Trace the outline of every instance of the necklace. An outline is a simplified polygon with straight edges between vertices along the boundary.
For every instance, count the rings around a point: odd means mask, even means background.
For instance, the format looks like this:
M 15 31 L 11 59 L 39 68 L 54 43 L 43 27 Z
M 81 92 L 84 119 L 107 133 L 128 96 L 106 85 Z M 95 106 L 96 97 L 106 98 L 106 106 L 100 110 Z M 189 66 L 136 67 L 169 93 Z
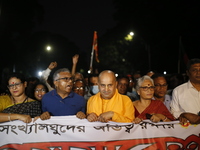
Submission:
M 14 104 L 15 105 L 16 105 L 16 101 L 14 97 L 12 95 L 12 97 Z M 24 103 L 28 100 L 28 96 L 27 96 L 22 103 Z

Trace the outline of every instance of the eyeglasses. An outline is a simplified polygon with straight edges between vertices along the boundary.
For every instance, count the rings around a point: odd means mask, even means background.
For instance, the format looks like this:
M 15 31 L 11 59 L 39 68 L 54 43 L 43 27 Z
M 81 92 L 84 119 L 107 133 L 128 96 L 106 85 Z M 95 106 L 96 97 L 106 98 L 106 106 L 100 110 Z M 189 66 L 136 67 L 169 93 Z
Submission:
M 146 91 L 150 89 L 152 91 L 156 88 L 153 86 L 149 86 L 151 87 L 144 86 L 146 87 L 139 87 L 144 91 Z
M 156 84 L 155 87 L 163 88 L 161 87 L 165 88 L 169 85 L 167 84 L 162 84 L 164 85 L 158 84 Z
M 84 87 L 75 87 L 72 89 L 77 90 L 84 90 Z
M 200 69 L 190 69 L 191 72 L 196 73 L 200 72 Z
M 9 89 L 14 89 L 14 87 L 19 88 L 21 86 L 22 82 L 18 82 L 20 83 L 11 84 L 7 86 Z
M 63 81 L 69 82 L 71 80 L 72 82 L 73 78 L 71 77 L 63 77 L 65 78 L 60 78 L 55 81 L 61 80 L 65 80 Z
M 45 93 L 47 91 L 44 89 L 36 89 L 35 92 L 38 93 L 40 92 Z

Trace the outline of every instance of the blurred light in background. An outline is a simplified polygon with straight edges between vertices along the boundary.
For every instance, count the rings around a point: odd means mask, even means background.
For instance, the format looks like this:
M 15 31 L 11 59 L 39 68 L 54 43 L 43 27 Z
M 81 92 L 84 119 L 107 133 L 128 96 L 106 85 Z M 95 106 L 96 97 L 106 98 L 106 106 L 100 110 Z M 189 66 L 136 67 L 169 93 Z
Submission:
M 49 51 L 51 50 L 51 46 L 47 46 L 46 48 L 48 52 Z
M 39 78 L 42 74 L 42 71 L 39 71 L 38 74 Z

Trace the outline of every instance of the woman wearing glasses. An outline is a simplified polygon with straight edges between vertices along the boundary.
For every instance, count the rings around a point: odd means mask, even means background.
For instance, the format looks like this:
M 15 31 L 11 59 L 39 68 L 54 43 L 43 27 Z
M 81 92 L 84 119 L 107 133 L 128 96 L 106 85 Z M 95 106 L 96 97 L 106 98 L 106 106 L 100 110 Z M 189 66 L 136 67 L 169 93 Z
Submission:
M 74 80 L 73 87 L 73 91 L 79 95 L 84 97 L 85 95 L 85 84 L 83 80 L 79 80 L 79 79 L 75 81 Z
M 27 81 L 26 83 L 25 78 L 22 74 L 18 73 L 12 73 L 12 74 L 8 76 L 8 82 L 7 80 L 8 88 L 10 93 L 9 95 L 1 96 L 0 97 L 0 122 L 3 122 L 15 120 L 20 120 L 24 122 L 25 123 L 29 123 L 31 122 L 33 117 L 35 117 L 35 120 L 40 117 L 42 120 L 49 119 L 50 117 L 50 115 L 46 112 L 42 114 L 41 107 L 41 103 L 30 98 L 25 94 L 25 89 L 27 85 Z
M 48 89 L 48 88 L 45 83 L 41 82 L 37 83 L 34 87 L 34 89 L 33 94 L 34 92 L 33 97 L 33 99 L 40 101 L 42 100 L 42 98 L 44 95 L 45 94 L 50 91 Z
M 165 122 L 169 121 L 173 121 L 174 119 L 173 115 L 170 113 L 166 107 L 161 101 L 157 100 L 152 100 L 154 93 L 154 89 L 155 89 L 153 80 L 148 76 L 146 75 L 140 78 L 139 78 L 136 86 L 136 90 L 141 99 L 138 100 L 133 102 L 135 109 L 135 118 L 134 123 L 139 123 L 143 120 L 145 119 L 149 119 L 153 122 L 158 122 L 162 121 Z

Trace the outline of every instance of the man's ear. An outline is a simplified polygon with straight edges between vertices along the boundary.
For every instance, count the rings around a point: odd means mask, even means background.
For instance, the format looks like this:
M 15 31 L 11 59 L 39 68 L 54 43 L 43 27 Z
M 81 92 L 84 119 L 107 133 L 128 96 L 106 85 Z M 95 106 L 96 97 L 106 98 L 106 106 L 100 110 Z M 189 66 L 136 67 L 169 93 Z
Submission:
M 26 81 L 23 83 L 25 88 L 26 86 L 27 88 L 27 81 Z
M 100 88 L 100 83 L 99 82 L 97 83 L 99 90 Z
M 186 74 L 189 78 L 190 74 L 189 70 L 186 70 Z
M 137 94 L 140 95 L 140 93 L 141 92 L 137 91 Z
M 58 81 L 55 81 L 53 82 L 55 87 L 56 88 L 58 84 Z
M 187 77 L 188 75 L 189 77 L 189 73 L 190 74 L 188 70 L 186 70 Z

